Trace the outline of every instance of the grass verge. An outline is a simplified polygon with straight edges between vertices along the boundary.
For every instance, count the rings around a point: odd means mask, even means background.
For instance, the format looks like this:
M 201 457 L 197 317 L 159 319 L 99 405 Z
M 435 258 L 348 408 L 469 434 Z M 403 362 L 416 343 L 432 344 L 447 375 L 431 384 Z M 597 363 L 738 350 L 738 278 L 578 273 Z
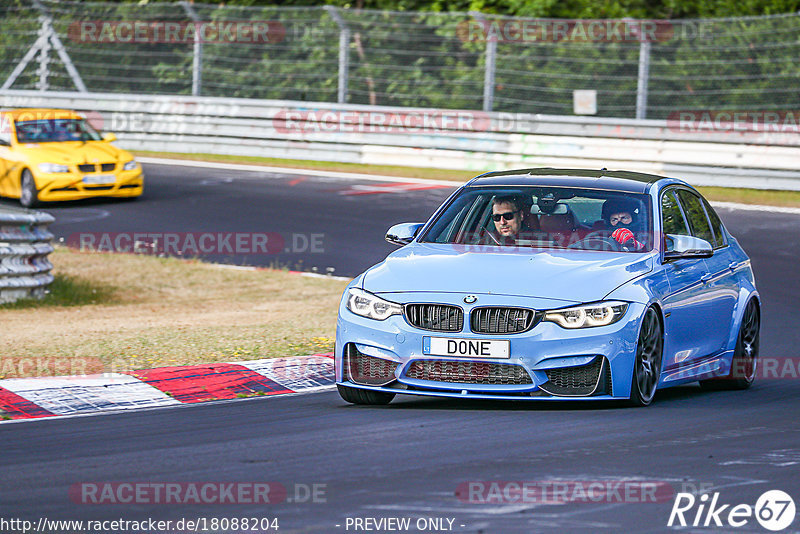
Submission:
M 332 351 L 337 306 L 346 281 L 305 277 L 287 271 L 273 270 L 248 271 L 227 269 L 196 261 L 128 254 L 82 253 L 60 247 L 50 256 L 57 269 L 56 279 L 49 295 L 41 301 L 24 301 L 0 307 L 0 318 L 3 334 L 0 338 L 0 379 L 27 376 L 51 376 L 114 371 L 310 354 Z
M 137 151 L 137 155 L 164 158 L 229 163 L 253 164 L 293 168 L 382 175 L 412 178 L 421 178 L 465 182 L 481 172 L 397 166 L 373 165 L 273 158 L 206 154 L 189 154 L 162 152 Z M 788 207 L 800 207 L 800 191 L 765 190 L 740 188 L 706 187 L 697 187 L 709 200 L 727 202 Z

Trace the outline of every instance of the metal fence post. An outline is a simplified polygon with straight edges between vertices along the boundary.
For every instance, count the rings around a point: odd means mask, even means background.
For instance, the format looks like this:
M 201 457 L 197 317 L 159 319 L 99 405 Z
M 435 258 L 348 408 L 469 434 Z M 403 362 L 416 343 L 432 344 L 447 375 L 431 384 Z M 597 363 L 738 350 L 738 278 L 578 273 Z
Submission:
M 34 7 L 41 13 L 41 18 L 44 31 L 47 38 L 47 42 L 42 42 L 42 46 L 50 48 L 51 43 L 79 92 L 87 92 L 87 89 L 80 75 L 72 62 L 70 57 L 58 35 L 52 25 L 52 20 L 48 12 L 39 0 L 33 0 Z
M 650 51 L 651 47 L 650 42 L 645 39 L 641 39 L 640 46 L 638 70 L 637 92 L 636 105 L 636 119 L 646 119 L 647 115 L 648 85 L 650 58 Z
M 41 25 L 39 32 L 40 36 L 38 40 L 41 44 L 38 55 L 38 61 L 39 65 L 36 72 L 39 78 L 36 84 L 36 88 L 40 91 L 47 91 L 49 88 L 48 82 L 50 57 L 49 54 L 51 48 L 50 35 L 50 30 L 44 17 L 40 17 Z
M 200 19 L 193 7 L 186 0 L 179 2 L 188 16 L 195 24 L 193 48 L 192 83 L 192 95 L 196 96 L 200 95 L 202 88 L 202 60 L 203 46 L 200 34 Z
M 493 107 L 495 80 L 495 71 L 497 44 L 497 37 L 495 31 L 494 26 L 489 23 L 482 13 L 471 10 L 470 14 L 484 25 L 486 29 L 486 48 L 484 78 L 483 105 L 483 111 L 491 112 Z
M 325 5 L 325 9 L 337 24 L 340 30 L 339 41 L 339 54 L 337 103 L 346 103 L 348 92 L 349 64 L 349 54 L 350 30 L 345 21 L 335 6 Z

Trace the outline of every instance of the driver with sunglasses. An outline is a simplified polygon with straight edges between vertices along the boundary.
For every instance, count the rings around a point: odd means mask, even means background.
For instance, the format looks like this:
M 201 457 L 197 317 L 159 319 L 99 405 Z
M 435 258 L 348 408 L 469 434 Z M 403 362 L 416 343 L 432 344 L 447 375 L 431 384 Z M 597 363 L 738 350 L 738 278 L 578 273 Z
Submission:
M 513 195 L 499 196 L 493 199 L 492 212 L 492 219 L 499 238 L 499 244 L 514 244 L 520 237 L 531 238 L 534 230 L 530 225 L 531 220 L 538 222 L 535 218 L 533 218 L 525 208 L 525 204 L 519 196 Z

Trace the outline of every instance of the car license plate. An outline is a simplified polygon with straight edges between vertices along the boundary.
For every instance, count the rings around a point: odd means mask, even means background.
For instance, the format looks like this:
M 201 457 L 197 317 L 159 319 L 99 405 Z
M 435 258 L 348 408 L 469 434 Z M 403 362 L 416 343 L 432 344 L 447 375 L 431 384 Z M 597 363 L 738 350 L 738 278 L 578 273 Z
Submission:
M 510 358 L 510 342 L 507 340 L 493 340 L 471 339 L 448 338 L 428 337 L 423 337 L 423 354 L 427 355 L 448 356 L 480 358 L 500 358 L 505 359 Z
M 83 177 L 83 183 L 90 184 L 111 184 L 115 183 L 116 179 L 116 175 L 87 175 Z

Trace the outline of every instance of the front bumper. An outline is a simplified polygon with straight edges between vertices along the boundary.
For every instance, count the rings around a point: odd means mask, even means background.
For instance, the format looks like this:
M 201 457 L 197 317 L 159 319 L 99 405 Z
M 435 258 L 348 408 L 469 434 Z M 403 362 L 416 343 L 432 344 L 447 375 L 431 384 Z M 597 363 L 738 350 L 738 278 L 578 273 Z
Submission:
M 135 169 L 128 171 L 111 171 L 107 174 L 112 174 L 116 177 L 113 183 L 99 184 L 90 184 L 83 181 L 85 174 L 73 172 L 65 173 L 53 173 L 47 174 L 39 172 L 34 175 L 35 180 L 38 191 L 38 199 L 45 202 L 75 200 L 94 197 L 137 197 L 142 195 L 144 186 L 144 177 L 140 166 Z
M 614 399 L 629 398 L 637 336 L 645 305 L 631 303 L 622 319 L 614 324 L 602 327 L 569 330 L 550 322 L 540 322 L 525 333 L 492 335 L 472 333 L 468 318 L 473 306 L 459 300 L 463 294 L 417 294 L 418 302 L 435 302 L 460 306 L 464 311 L 464 326 L 460 332 L 430 332 L 411 326 L 402 315 L 395 315 L 381 322 L 352 314 L 341 302 L 337 326 L 335 360 L 337 384 L 392 393 L 468 398 L 544 400 L 575 399 Z M 423 354 L 424 337 L 442 337 L 472 340 L 496 339 L 510 341 L 509 358 L 498 359 L 433 356 Z M 552 306 L 540 299 L 491 295 L 479 295 L 480 306 L 518 306 L 542 310 Z M 363 378 L 363 361 L 372 369 L 378 369 L 376 376 L 385 373 L 385 379 Z M 406 297 L 403 303 L 416 302 L 415 298 Z M 352 367 L 354 358 L 358 358 L 359 368 Z

